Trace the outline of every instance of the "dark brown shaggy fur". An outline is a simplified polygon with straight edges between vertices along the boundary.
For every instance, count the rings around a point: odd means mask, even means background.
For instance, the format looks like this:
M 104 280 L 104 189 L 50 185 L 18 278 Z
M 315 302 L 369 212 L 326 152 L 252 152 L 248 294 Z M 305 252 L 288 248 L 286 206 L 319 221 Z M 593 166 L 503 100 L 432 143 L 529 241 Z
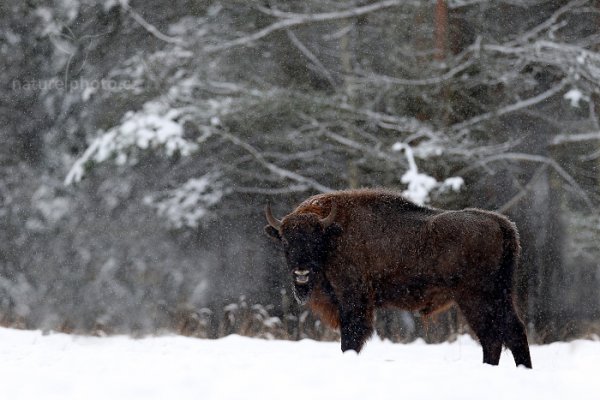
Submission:
M 456 303 L 482 344 L 485 363 L 498 365 L 503 344 L 512 351 L 516 364 L 532 368 L 525 329 L 514 307 L 512 277 L 518 261 L 520 250 L 518 234 L 515 225 L 502 215 L 478 209 L 447 211 L 415 205 L 397 193 L 381 190 L 349 190 L 318 195 L 307 199 L 281 221 L 279 230 L 267 225 L 266 232 L 282 242 L 290 271 L 310 271 L 308 284 L 293 283 L 299 301 L 307 301 L 309 306 L 325 323 L 341 330 L 343 352 L 350 349 L 358 352 L 372 333 L 374 310 L 379 307 L 396 307 L 407 310 L 417 310 L 424 314 L 431 314 Z M 328 216 L 334 204 L 336 212 L 333 224 L 324 230 L 319 221 Z

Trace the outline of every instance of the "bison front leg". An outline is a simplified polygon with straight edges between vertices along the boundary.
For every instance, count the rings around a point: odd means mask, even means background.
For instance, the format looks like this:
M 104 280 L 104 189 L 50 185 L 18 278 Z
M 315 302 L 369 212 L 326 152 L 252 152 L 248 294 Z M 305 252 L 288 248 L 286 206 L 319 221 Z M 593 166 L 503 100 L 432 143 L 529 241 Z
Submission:
M 360 352 L 365 342 L 373 334 L 373 322 L 374 306 L 366 298 L 352 294 L 347 294 L 340 301 L 341 346 L 342 351 L 352 350 Z

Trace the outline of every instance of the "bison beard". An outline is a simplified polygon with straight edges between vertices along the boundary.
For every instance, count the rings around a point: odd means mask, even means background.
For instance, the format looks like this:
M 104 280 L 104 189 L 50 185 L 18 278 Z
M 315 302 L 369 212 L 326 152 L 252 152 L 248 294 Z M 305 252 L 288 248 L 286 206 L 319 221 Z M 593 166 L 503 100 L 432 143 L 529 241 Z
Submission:
M 524 326 L 516 311 L 513 296 L 513 274 L 518 262 L 520 248 L 517 230 L 513 223 L 500 214 L 476 209 L 448 211 L 418 206 L 394 192 L 364 189 L 335 192 L 314 196 L 301 203 L 294 211 L 281 220 L 276 219 L 267 205 L 266 216 L 269 223 L 265 228 L 266 233 L 281 243 L 293 282 L 294 295 L 299 303 L 305 304 L 329 326 L 341 329 L 341 351 L 352 350 L 359 352 L 373 332 L 374 310 L 383 307 L 396 307 L 429 315 L 457 304 L 482 345 L 484 363 L 498 365 L 503 344 L 512 351 L 516 364 L 531 368 L 529 349 Z
M 292 288 L 294 297 L 299 304 L 304 305 L 306 304 L 310 296 L 312 289 L 312 285 L 306 284 L 299 285 L 299 284 L 294 283 Z

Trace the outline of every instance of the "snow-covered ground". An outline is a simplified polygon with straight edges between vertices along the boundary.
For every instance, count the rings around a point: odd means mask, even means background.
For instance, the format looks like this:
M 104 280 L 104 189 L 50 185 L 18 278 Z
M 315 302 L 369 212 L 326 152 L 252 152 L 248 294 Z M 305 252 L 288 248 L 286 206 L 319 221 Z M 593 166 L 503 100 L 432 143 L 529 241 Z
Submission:
M 0 329 L 0 399 L 194 399 L 199 400 L 252 399 L 301 400 L 316 399 L 504 399 L 600 399 L 600 342 L 583 340 L 532 347 L 534 370 L 514 367 L 511 353 L 504 351 L 499 368 L 481 364 L 481 349 L 477 343 L 465 335 L 453 343 L 430 345 L 420 342 L 404 345 L 372 339 L 361 354 L 341 354 L 338 343 L 328 343 L 305 340 L 299 342 L 271 341 L 233 336 L 218 340 L 205 340 L 173 336 L 133 339 L 125 337 L 94 338 L 57 334 L 43 335 L 39 332 Z

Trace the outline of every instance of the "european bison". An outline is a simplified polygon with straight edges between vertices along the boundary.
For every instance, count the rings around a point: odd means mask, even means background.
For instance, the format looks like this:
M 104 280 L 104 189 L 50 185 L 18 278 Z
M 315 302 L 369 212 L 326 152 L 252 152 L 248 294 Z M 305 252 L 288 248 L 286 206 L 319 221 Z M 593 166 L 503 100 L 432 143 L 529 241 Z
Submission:
M 520 250 L 518 233 L 514 224 L 500 214 L 477 209 L 449 211 L 419 206 L 391 191 L 363 189 L 334 192 L 310 197 L 281 220 L 276 219 L 267 204 L 266 215 L 269 224 L 265 228 L 266 233 L 281 242 L 292 278 L 295 297 L 302 304 L 306 303 L 328 325 L 341 331 L 341 349 L 360 351 L 365 341 L 372 335 L 375 308 L 392 306 L 407 310 L 417 310 L 426 315 L 445 309 L 456 302 L 483 346 L 483 363 L 498 365 L 503 344 L 512 351 L 516 364 L 531 368 L 530 354 L 524 326 L 516 311 L 513 300 L 513 272 L 517 266 Z

